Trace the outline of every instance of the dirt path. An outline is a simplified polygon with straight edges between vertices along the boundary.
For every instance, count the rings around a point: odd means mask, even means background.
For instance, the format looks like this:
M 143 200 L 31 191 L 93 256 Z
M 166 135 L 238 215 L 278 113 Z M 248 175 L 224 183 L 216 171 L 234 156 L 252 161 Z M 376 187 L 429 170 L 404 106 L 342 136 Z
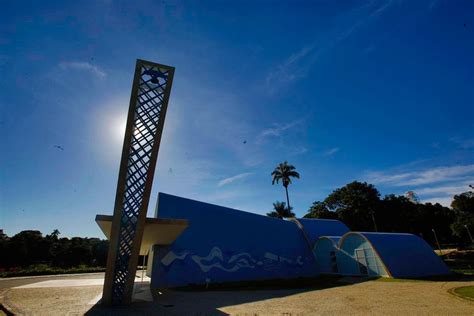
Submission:
M 81 315 L 88 311 L 93 306 L 88 304 L 93 299 L 102 292 L 102 286 L 76 286 L 78 287 L 56 288 L 23 288 L 11 289 L 6 292 L 4 296 L 5 304 L 10 310 L 17 315 Z

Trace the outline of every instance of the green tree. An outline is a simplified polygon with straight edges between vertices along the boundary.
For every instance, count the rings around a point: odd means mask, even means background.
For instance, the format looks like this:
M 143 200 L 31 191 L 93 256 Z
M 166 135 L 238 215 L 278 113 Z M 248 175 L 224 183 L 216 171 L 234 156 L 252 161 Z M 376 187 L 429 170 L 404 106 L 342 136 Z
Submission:
M 369 231 L 378 229 L 385 232 L 401 232 L 410 233 L 420 236 L 433 245 L 435 242 L 433 230 L 435 230 L 440 242 L 446 244 L 461 240 L 468 241 L 466 225 L 474 232 L 474 213 L 471 199 L 474 194 L 468 192 L 456 197 L 453 203 L 454 211 L 439 204 L 421 203 L 411 196 L 387 195 L 381 200 L 379 193 L 373 185 L 355 181 L 333 191 L 324 201 L 315 201 L 304 217 L 308 218 L 335 219 L 341 220 L 353 230 L 360 230 Z M 459 236 L 453 236 L 452 231 L 456 231 Z
M 285 189 L 288 208 L 289 209 L 291 210 L 291 208 L 289 200 L 288 190 L 288 186 L 292 183 L 291 178 L 295 178 L 299 179 L 300 175 L 296 170 L 294 166 L 289 164 L 286 160 L 285 162 L 279 164 L 274 170 L 271 174 L 272 176 L 272 185 L 279 183 L 280 179 Z
M 9 264 L 16 266 L 25 266 L 36 263 L 40 263 L 48 261 L 49 249 L 50 242 L 44 239 L 40 231 L 32 230 L 26 230 L 14 235 L 9 241 L 8 249 L 7 253 L 9 257 Z
M 406 196 L 390 194 L 385 196 L 381 201 L 377 210 L 377 223 L 380 231 L 389 232 L 398 232 L 413 233 L 418 235 L 422 232 L 416 229 L 415 224 L 417 222 L 418 204 L 414 203 Z
M 466 192 L 454 196 L 451 206 L 455 214 L 455 219 L 451 227 L 453 234 L 458 237 L 464 242 L 470 242 L 468 230 L 470 231 L 472 238 L 474 238 L 474 220 L 474 192 Z
M 106 266 L 108 247 L 109 244 L 107 240 L 101 240 L 97 238 L 88 238 L 74 237 L 70 239 L 66 238 L 58 238 L 59 231 L 55 230 L 50 234 L 43 237 L 41 231 L 27 230 L 19 233 L 10 238 L 4 234 L 0 234 L 0 268 L 16 268 L 25 267 L 35 264 L 47 264 L 54 267 L 59 267 L 66 268 L 81 265 Z
M 280 218 L 281 219 L 286 218 L 293 217 L 296 215 L 295 214 L 291 212 L 291 207 L 290 209 L 286 207 L 286 203 L 284 202 L 275 201 L 277 202 L 273 203 L 274 211 L 267 213 L 267 216 Z
M 371 184 L 354 181 L 332 192 L 324 201 L 330 211 L 335 211 L 339 219 L 341 220 L 353 230 L 364 230 L 369 231 L 373 230 L 377 231 L 377 227 L 375 219 L 377 210 L 380 202 L 380 195 L 377 189 Z
M 416 231 L 420 232 L 426 241 L 435 246 L 435 241 L 433 229 L 435 230 L 440 243 L 450 243 L 453 239 L 452 232 L 450 228 L 455 218 L 455 214 L 452 210 L 437 203 L 433 204 L 429 202 L 424 204 L 420 203 L 415 206 L 417 206 L 415 221 L 412 224 L 412 229 L 417 230 L 411 232 L 416 234 Z
M 324 202 L 319 201 L 315 201 L 310 208 L 304 218 L 328 219 L 338 219 L 338 216 L 336 212 L 332 211 L 330 211 L 326 203 Z

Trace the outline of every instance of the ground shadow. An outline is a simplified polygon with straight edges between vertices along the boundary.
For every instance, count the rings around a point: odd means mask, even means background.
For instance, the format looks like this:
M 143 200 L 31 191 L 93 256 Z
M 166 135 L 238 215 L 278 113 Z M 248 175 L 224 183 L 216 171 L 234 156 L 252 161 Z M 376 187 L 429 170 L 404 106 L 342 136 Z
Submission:
M 135 302 L 127 306 L 113 307 L 106 307 L 99 304 L 94 305 L 85 315 L 141 315 L 145 314 L 152 315 L 196 315 L 228 315 L 218 309 L 219 308 L 270 299 L 284 297 L 301 293 L 349 285 L 369 280 L 369 278 L 356 277 L 352 278 L 336 276 L 323 276 L 316 278 L 306 278 L 287 280 L 269 280 L 249 282 L 238 282 L 207 285 L 191 285 L 187 287 L 171 289 L 158 289 L 152 291 L 153 302 Z
M 105 307 L 97 303 L 85 315 L 140 315 L 144 314 L 153 315 L 228 315 L 218 309 L 220 308 L 271 299 L 284 297 L 307 292 L 345 286 L 375 280 L 391 282 L 442 281 L 474 281 L 474 276 L 456 274 L 452 275 L 413 279 L 398 279 L 374 277 L 322 276 L 315 278 L 305 278 L 286 280 L 269 280 L 246 282 L 240 282 L 203 285 L 191 285 L 186 287 L 170 289 L 160 289 L 152 290 L 153 302 L 136 302 L 127 306 L 113 307 Z

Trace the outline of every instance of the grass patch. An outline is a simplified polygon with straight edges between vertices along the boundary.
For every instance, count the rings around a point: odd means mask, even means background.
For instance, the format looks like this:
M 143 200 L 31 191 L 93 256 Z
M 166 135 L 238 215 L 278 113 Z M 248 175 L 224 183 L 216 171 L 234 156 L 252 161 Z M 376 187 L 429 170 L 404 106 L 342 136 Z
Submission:
M 450 269 L 454 272 L 459 274 L 468 275 L 474 275 L 474 269 Z
M 466 299 L 473 300 L 474 302 L 474 286 L 467 286 L 463 287 L 459 287 L 452 290 L 453 294 Z
M 376 281 L 381 282 L 395 283 L 406 282 L 432 282 L 432 280 L 424 279 L 407 279 L 391 278 L 384 277 L 376 279 Z
M 391 282 L 395 283 L 400 282 L 440 282 L 463 281 L 472 281 L 474 276 L 464 273 L 455 272 L 451 274 L 445 275 L 439 275 L 429 276 L 417 278 L 389 278 L 385 277 L 377 278 L 376 281 L 383 282 Z
M 52 267 L 42 264 L 37 265 L 33 265 L 25 268 L 16 269 L 8 271 L 4 271 L 0 272 L 0 277 L 5 278 L 11 277 L 28 276 L 48 275 L 61 274 L 91 273 L 96 272 L 104 272 L 106 267 L 91 267 L 83 265 L 76 267 L 66 268 Z
M 4 307 L 3 304 L 0 303 L 0 316 L 13 316 L 14 314 Z

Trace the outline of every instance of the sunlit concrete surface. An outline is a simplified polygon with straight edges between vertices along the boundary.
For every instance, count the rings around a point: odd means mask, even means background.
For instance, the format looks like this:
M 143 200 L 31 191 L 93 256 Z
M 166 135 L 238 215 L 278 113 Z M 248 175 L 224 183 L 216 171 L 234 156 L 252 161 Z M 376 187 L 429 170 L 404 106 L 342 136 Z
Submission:
M 42 281 L 29 284 L 15 287 L 13 288 L 40 288 L 63 287 L 85 286 L 89 286 L 104 285 L 104 279 L 102 278 L 100 279 L 66 279 L 54 280 Z M 144 276 L 143 283 L 149 285 L 150 280 L 149 277 Z M 141 280 L 136 282 L 143 282 Z M 138 286 L 140 283 L 135 284 Z
M 73 280 L 55 280 L 43 281 L 25 285 L 16 287 L 14 287 L 18 289 L 25 288 L 41 288 L 62 287 L 85 286 L 88 286 L 103 285 L 104 281 L 103 279 L 83 279 L 75 280 L 71 279 Z
M 104 273 L 98 274 L 67 275 L 47 276 L 41 276 L 24 278 L 8 279 L 0 279 L 0 303 L 4 304 L 7 308 L 16 314 L 21 315 L 49 315 L 84 314 L 89 310 L 100 305 L 104 280 Z M 149 303 L 153 301 L 153 297 L 150 288 L 150 279 L 142 274 L 141 271 L 137 271 L 134 287 L 133 300 L 134 303 Z
M 102 278 L 88 279 L 63 279 L 42 281 L 15 287 L 12 289 L 25 289 L 48 288 L 57 288 L 80 287 L 103 286 L 104 282 L 103 276 Z M 150 278 L 146 276 L 142 277 L 144 278 L 137 279 L 134 286 L 133 301 L 136 302 L 152 302 L 153 298 L 150 289 Z M 88 302 L 88 305 L 94 305 L 100 302 L 102 296 L 102 292 Z

